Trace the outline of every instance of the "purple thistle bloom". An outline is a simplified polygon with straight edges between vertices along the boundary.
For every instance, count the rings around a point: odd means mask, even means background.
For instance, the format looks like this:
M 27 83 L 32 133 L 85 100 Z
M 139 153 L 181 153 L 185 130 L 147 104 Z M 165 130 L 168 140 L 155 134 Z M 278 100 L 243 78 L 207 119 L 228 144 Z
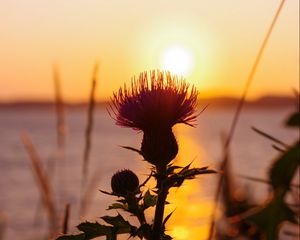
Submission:
M 197 116 L 196 110 L 197 98 L 198 93 L 194 85 L 189 92 L 189 85 L 183 79 L 179 79 L 175 76 L 171 76 L 169 72 L 151 71 L 149 80 L 147 72 L 141 73 L 138 79 L 133 79 L 131 83 L 131 88 L 127 88 L 126 85 L 113 95 L 111 109 L 115 114 L 115 118 L 117 125 L 128 127 L 138 130 L 142 130 L 144 134 L 141 146 L 141 152 L 145 160 L 156 166 L 158 171 L 163 171 L 169 162 L 175 158 L 178 152 L 178 145 L 175 137 L 172 131 L 172 127 L 178 123 L 182 123 L 193 126 Z
M 155 71 L 150 72 L 150 79 L 149 81 L 147 72 L 141 73 L 138 79 L 133 79 L 131 83 L 131 89 L 124 85 L 124 88 L 120 88 L 118 92 L 113 95 L 111 108 L 116 116 L 115 120 L 118 125 L 144 131 L 153 129 L 170 128 L 178 123 L 183 123 L 192 126 L 197 117 L 196 110 L 197 98 L 198 92 L 194 86 L 191 87 L 191 90 L 189 94 L 189 84 L 182 79 L 179 79 L 175 76 L 171 76 L 169 72 Z

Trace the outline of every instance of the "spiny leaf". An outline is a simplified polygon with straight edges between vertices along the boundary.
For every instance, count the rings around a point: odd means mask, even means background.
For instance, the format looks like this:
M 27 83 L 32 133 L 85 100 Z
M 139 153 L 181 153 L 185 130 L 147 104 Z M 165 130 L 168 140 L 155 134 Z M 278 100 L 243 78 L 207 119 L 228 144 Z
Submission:
M 124 204 L 120 203 L 114 203 L 110 205 L 107 209 L 107 210 L 116 209 L 120 209 L 127 210 L 127 208 Z
M 80 223 L 77 227 L 79 230 L 85 233 L 85 239 L 90 239 L 95 238 L 101 236 L 108 236 L 112 234 L 112 227 L 100 224 L 97 222 L 93 223 L 89 222 L 83 222 L 85 223 Z
M 171 240 L 174 239 L 170 236 L 165 234 L 162 236 L 162 240 Z
M 133 237 L 137 236 L 141 239 L 150 239 L 150 238 L 152 234 L 152 229 L 150 225 L 145 223 L 146 224 L 142 224 L 135 232 L 135 233 L 132 234 Z
M 191 165 L 193 161 L 192 162 L 188 164 L 188 165 L 183 168 L 182 169 L 179 173 L 180 173 L 188 169 L 189 169 L 189 168 Z
M 179 187 L 183 184 L 184 180 L 196 178 L 195 177 L 198 175 L 202 174 L 206 174 L 217 173 L 216 171 L 208 169 L 208 167 L 203 167 L 205 168 L 194 168 L 190 169 L 186 168 L 182 169 L 179 173 L 172 175 L 169 179 L 168 178 L 170 187 Z
M 173 187 L 180 187 L 183 183 L 185 179 L 186 178 L 180 177 L 178 178 L 177 179 L 173 181 L 172 186 Z
M 205 174 L 217 173 L 216 171 L 205 168 L 195 168 L 191 169 L 188 169 L 184 171 L 181 171 L 178 175 L 185 178 L 186 179 L 191 179 L 195 177 L 196 175 Z
M 154 174 L 154 171 L 151 171 L 150 175 L 146 178 L 144 182 L 142 184 L 141 183 L 139 187 L 141 188 L 141 187 L 145 186 L 146 183 L 150 180 L 152 176 L 154 176 L 153 172 Z
M 106 238 L 106 240 L 117 240 L 117 235 L 114 233 L 110 234 L 112 235 L 107 235 Z
M 141 152 L 139 149 L 138 149 L 128 146 L 121 146 L 122 148 L 136 152 L 140 155 L 143 156 L 142 150 Z
M 99 191 L 102 193 L 107 194 L 105 195 L 117 196 L 111 192 L 108 192 L 100 189 Z
M 156 195 L 152 195 L 149 190 L 147 190 L 144 196 L 143 203 L 144 203 L 143 206 L 144 209 L 148 209 L 147 208 L 155 206 L 157 202 L 157 197 Z
M 115 201 L 122 203 L 122 204 L 126 204 L 128 202 L 126 200 L 122 198 L 123 199 L 118 199 Z
M 175 210 L 172 211 L 172 212 L 167 215 L 163 222 L 163 226 L 165 226 L 166 222 L 167 222 L 174 212 Z
M 168 166 L 167 171 L 167 175 L 174 173 L 174 170 L 182 168 L 183 167 L 173 165 L 169 165 L 171 166 Z
M 105 222 L 113 226 L 114 226 L 114 228 L 115 232 L 120 233 L 130 233 L 132 228 L 132 227 L 129 222 L 124 219 L 119 213 L 117 216 L 105 216 L 101 217 Z

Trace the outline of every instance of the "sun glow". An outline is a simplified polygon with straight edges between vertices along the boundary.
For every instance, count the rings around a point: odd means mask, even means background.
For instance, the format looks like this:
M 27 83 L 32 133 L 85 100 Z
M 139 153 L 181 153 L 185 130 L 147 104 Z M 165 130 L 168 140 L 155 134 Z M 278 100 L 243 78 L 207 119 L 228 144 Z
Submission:
M 186 227 L 182 226 L 175 226 L 172 231 L 172 236 L 177 239 L 183 240 L 188 239 L 189 235 L 189 231 Z
M 194 65 L 194 57 L 191 51 L 188 49 L 180 45 L 173 45 L 165 50 L 162 55 L 161 58 L 161 64 L 163 68 L 164 69 L 178 75 L 181 75 L 185 77 L 191 73 L 193 69 Z

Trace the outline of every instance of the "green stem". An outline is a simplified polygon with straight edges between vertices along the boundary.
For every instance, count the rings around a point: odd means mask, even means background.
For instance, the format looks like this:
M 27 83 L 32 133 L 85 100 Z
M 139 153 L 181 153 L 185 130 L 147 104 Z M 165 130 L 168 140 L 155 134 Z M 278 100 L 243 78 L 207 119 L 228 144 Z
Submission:
M 163 220 L 165 204 L 168 193 L 168 188 L 165 184 L 165 181 L 167 177 L 166 170 L 166 166 L 161 169 L 157 169 L 158 176 L 157 179 L 158 197 L 155 212 L 154 222 L 153 229 L 153 240 L 157 240 L 161 239 L 161 235 L 163 230 Z

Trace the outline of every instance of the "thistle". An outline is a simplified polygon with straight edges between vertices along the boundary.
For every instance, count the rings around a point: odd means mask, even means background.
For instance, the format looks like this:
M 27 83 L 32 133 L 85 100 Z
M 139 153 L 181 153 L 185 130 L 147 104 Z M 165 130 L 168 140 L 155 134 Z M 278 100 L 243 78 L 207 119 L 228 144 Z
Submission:
M 136 149 L 132 147 L 124 147 L 139 153 L 148 162 L 152 165 L 152 170 L 145 182 L 140 184 L 137 176 L 131 170 L 123 170 L 116 173 L 112 176 L 111 182 L 112 192 L 100 191 L 103 193 L 118 197 L 118 201 L 109 206 L 108 210 L 115 209 L 119 209 L 128 212 L 139 220 L 139 226 L 133 226 L 119 214 L 113 217 L 109 216 L 101 217 L 108 225 L 96 223 L 82 223 L 77 228 L 83 232 L 81 235 L 63 236 L 58 240 L 82 240 L 95 238 L 99 236 L 105 236 L 109 239 L 116 239 L 116 235 L 124 233 L 128 233 L 132 237 L 139 237 L 140 239 L 155 240 L 168 240 L 173 238 L 165 233 L 165 225 L 171 214 L 164 219 L 164 210 L 169 189 L 173 187 L 180 187 L 185 180 L 195 178 L 198 174 L 216 173 L 206 167 L 200 168 L 190 168 L 190 164 L 184 167 L 173 165 L 173 161 L 178 153 L 178 145 L 172 129 L 175 124 L 182 123 L 190 126 L 194 126 L 197 115 L 196 105 L 198 92 L 194 86 L 189 86 L 184 79 L 179 79 L 175 76 L 171 76 L 169 72 L 153 71 L 148 74 L 147 72 L 141 73 L 138 79 L 134 78 L 129 89 L 126 85 L 113 95 L 110 107 L 110 114 L 116 120 L 116 124 L 123 127 L 127 127 L 143 132 L 143 138 L 140 149 Z M 153 222 L 149 223 L 146 220 L 144 211 L 151 207 L 155 207 L 155 213 Z M 145 190 L 145 185 L 152 176 L 156 181 L 156 185 L 155 189 L 149 190 Z
M 126 85 L 113 95 L 111 109 L 115 115 L 116 124 L 125 127 L 132 128 L 143 132 L 143 139 L 141 145 L 141 149 L 137 150 L 143 157 L 147 161 L 155 167 L 155 175 L 157 182 L 157 190 L 158 194 L 153 227 L 152 226 L 153 233 L 151 239 L 159 239 L 164 238 L 164 232 L 163 219 L 165 202 L 167 197 L 169 188 L 179 183 L 168 175 L 168 170 L 172 167 L 170 163 L 176 156 L 178 152 L 178 145 L 172 130 L 173 126 L 178 123 L 182 123 L 193 127 L 197 116 L 196 108 L 198 92 L 194 86 L 190 86 L 184 79 L 180 79 L 176 76 L 171 76 L 170 72 L 153 71 L 148 75 L 147 71 L 140 74 L 138 79 L 133 78 L 130 89 Z M 183 177 L 182 182 L 186 177 Z
M 141 73 L 138 79 L 133 78 L 130 89 L 126 85 L 113 95 L 111 108 L 115 115 L 116 124 L 125 127 L 129 127 L 134 129 L 143 131 L 143 140 L 141 146 L 141 152 L 145 160 L 154 165 L 159 169 L 163 168 L 175 158 L 178 152 L 178 145 L 175 137 L 172 131 L 172 127 L 178 123 L 182 123 L 193 126 L 197 116 L 196 111 L 197 97 L 198 93 L 195 87 L 192 86 L 189 93 L 189 85 L 185 80 L 172 76 L 168 73 L 157 71 L 152 71 L 148 76 L 147 72 Z

